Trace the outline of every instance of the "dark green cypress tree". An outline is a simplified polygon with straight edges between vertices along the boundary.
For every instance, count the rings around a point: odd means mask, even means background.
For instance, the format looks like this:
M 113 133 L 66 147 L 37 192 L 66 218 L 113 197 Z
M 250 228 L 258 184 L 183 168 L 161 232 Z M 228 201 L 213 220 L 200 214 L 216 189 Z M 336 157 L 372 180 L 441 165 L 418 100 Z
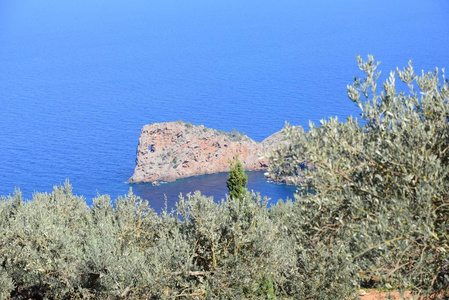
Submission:
M 243 199 L 246 192 L 246 185 L 248 180 L 247 175 L 244 170 L 242 165 L 237 156 L 236 156 L 235 160 L 230 162 L 230 173 L 227 182 L 227 186 L 229 190 L 230 195 L 232 199 Z

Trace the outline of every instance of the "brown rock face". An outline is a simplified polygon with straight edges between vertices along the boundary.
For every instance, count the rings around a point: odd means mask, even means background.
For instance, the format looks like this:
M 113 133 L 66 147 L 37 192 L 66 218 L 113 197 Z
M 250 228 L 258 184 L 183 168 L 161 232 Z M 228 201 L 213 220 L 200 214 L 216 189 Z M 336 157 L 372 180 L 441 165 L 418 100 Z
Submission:
M 176 122 L 158 123 L 143 126 L 137 150 L 136 167 L 133 175 L 127 182 L 134 183 L 151 182 L 155 183 L 162 182 L 169 182 L 192 176 L 229 171 L 229 163 L 237 154 L 245 170 L 259 170 L 267 168 L 267 160 L 261 157 L 262 150 L 266 150 L 262 143 L 257 143 L 245 135 L 238 133 L 228 133 L 180 121 Z

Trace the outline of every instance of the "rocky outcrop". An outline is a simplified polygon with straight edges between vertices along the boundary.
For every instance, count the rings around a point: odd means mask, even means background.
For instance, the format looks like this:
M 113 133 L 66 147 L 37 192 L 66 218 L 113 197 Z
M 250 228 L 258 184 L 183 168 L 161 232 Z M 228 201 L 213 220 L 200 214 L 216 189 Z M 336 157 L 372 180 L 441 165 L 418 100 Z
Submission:
M 229 133 L 183 122 L 178 120 L 177 122 L 157 123 L 143 126 L 139 141 L 134 175 L 127 181 L 133 183 L 152 182 L 156 184 L 160 182 L 169 182 L 192 176 L 229 171 L 229 163 L 237 154 L 245 170 L 261 170 L 267 168 L 267 160 L 262 155 L 276 143 L 276 138 L 270 138 L 261 143 L 257 143 L 245 135 L 235 132 Z

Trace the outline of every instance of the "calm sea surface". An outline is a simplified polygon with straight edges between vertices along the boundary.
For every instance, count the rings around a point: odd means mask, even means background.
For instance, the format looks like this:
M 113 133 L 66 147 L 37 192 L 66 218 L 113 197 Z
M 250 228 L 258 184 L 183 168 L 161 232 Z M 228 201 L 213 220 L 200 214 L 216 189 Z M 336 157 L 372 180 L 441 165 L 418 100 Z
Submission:
M 329 116 L 345 117 L 358 114 L 357 107 L 346 97 L 346 85 L 352 83 L 354 76 L 360 76 L 354 56 L 374 54 L 385 74 L 397 66 L 404 67 L 411 58 L 416 70 L 449 67 L 449 0 L 340 0 L 275 0 L 117 0 L 113 1 L 99 0 L 1 0 L 0 5 L 0 195 L 11 194 L 18 186 L 26 198 L 31 198 L 33 191 L 51 191 L 53 186 L 69 179 L 76 194 L 83 194 L 89 204 L 97 193 L 106 193 L 114 197 L 127 193 L 130 186 L 124 182 L 133 174 L 135 152 L 141 127 L 148 123 L 182 120 L 226 131 L 239 130 L 258 141 L 281 129 L 286 121 L 307 127 L 308 121 L 316 122 Z M 157 187 L 149 185 L 133 185 L 134 192 L 149 200 L 156 209 L 160 209 L 166 195 L 171 207 L 179 194 L 199 189 L 207 195 L 222 198 L 226 192 L 226 173 L 187 179 Z M 250 173 L 249 187 L 275 200 L 291 197 L 295 188 L 266 183 L 261 172 Z

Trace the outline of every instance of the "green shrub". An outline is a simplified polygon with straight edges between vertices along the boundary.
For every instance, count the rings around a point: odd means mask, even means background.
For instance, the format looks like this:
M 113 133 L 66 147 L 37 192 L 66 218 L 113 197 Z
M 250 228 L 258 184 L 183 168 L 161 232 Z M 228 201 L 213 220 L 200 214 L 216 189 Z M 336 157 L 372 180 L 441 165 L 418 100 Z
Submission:
M 312 295 L 324 299 L 338 299 L 353 292 L 353 287 L 343 289 L 347 281 L 343 280 L 343 273 L 348 279 L 347 264 L 336 248 L 330 251 L 325 247 L 308 240 L 297 228 L 295 207 L 292 202 L 282 203 L 267 209 L 267 199 L 263 199 L 257 194 L 247 192 L 240 201 L 222 200 L 219 204 L 197 192 L 180 198 L 176 208 L 171 212 L 165 211 L 159 215 L 150 208 L 149 203 L 130 193 L 112 202 L 109 196 L 98 196 L 91 207 L 86 206 L 84 199 L 72 194 L 70 184 L 55 188 L 51 194 L 36 193 L 31 201 L 23 202 L 19 192 L 12 197 L 3 198 L 0 207 L 1 220 L 0 239 L 0 282 L 2 297 L 10 296 L 14 299 L 35 298 L 62 299 L 90 298 L 95 299 L 127 298 L 132 299 L 248 299 L 306 299 Z
M 2 269 L 4 268 L 0 269 L 0 299 L 5 299 L 9 298 L 11 294 L 14 290 L 15 289 L 15 285 L 12 279 L 4 269 Z
M 347 245 L 347 256 L 358 267 L 362 285 L 413 290 L 428 293 L 446 289 L 449 285 L 448 229 L 449 209 L 448 195 L 449 103 L 449 88 L 443 72 L 424 73 L 420 76 L 415 75 L 411 63 L 404 71 L 397 70 L 398 76 L 405 86 L 396 87 L 396 76 L 394 71 L 383 85 L 383 90 L 379 95 L 376 81 L 379 75 L 376 71 L 377 64 L 371 55 L 366 63 L 358 58 L 360 68 L 366 75 L 366 79 L 356 79 L 354 85 L 348 87 L 348 95 L 361 109 L 361 125 L 355 118 L 349 118 L 343 123 L 334 118 L 322 122 L 319 127 L 311 126 L 309 133 L 287 125 L 286 130 L 290 139 L 290 144 L 277 152 L 272 158 L 273 168 L 281 170 L 292 168 L 306 161 L 314 167 L 305 170 L 301 195 L 296 196 L 296 211 L 301 217 L 298 226 L 303 233 L 331 248 L 341 244 Z
M 245 196 L 247 191 L 246 187 L 248 180 L 247 174 L 246 174 L 242 165 L 237 156 L 236 156 L 235 160 L 229 162 L 230 166 L 230 173 L 227 180 L 227 186 L 231 199 L 238 199 L 242 200 Z
M 357 268 L 353 263 L 349 254 L 347 245 L 344 243 L 330 243 L 322 240 L 317 236 L 312 236 L 306 226 L 306 222 L 310 221 L 307 214 L 304 214 L 302 210 L 306 208 L 296 202 L 288 201 L 287 202 L 279 201 L 278 205 L 270 207 L 270 214 L 272 219 L 276 220 L 281 228 L 279 233 L 281 239 L 287 241 L 291 255 L 288 271 L 283 288 L 286 291 L 296 299 L 351 299 L 356 298 L 355 292 L 358 285 L 358 279 Z

